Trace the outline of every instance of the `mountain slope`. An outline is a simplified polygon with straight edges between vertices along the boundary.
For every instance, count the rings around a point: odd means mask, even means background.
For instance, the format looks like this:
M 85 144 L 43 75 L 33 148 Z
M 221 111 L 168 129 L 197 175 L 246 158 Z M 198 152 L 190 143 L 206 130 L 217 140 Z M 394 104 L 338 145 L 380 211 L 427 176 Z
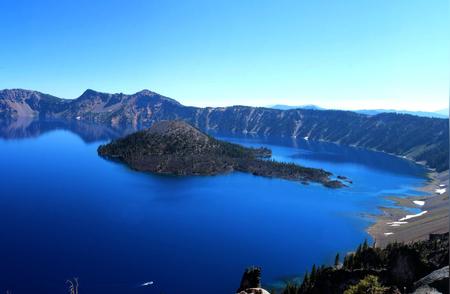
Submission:
M 65 110 L 70 102 L 69 101 L 35 91 L 18 89 L 13 89 L 9 90 L 0 90 L 0 118 L 36 117 L 37 116 L 41 117 L 46 116 L 47 113 L 52 116 L 60 112 Z
M 325 141 L 381 151 L 407 157 L 413 160 L 422 161 L 439 171 L 448 169 L 449 163 L 448 147 L 449 137 L 449 119 L 428 118 L 396 113 L 384 113 L 371 116 L 348 111 L 299 109 L 285 110 L 242 106 L 203 108 L 185 106 L 172 99 L 147 90 L 130 95 L 100 93 L 89 89 L 78 98 L 73 100 L 61 99 L 34 91 L 20 90 L 2 90 L 0 94 L 0 119 L 12 119 L 22 116 L 32 116 L 45 118 L 87 121 L 105 124 L 115 127 L 132 127 L 138 129 L 149 127 L 155 122 L 163 120 L 183 120 L 200 129 L 212 133 L 218 133 L 226 135 L 245 135 L 302 138 L 307 137 L 311 140 Z

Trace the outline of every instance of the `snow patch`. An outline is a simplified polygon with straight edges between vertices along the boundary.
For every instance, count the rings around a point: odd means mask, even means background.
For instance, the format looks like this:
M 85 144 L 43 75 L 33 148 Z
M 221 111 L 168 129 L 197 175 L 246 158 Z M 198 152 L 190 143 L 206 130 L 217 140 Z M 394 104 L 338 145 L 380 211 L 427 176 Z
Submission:
M 413 218 L 421 216 L 427 213 L 427 211 L 423 211 L 417 214 L 411 215 L 407 215 L 404 217 L 400 219 L 399 220 L 399 221 L 403 221 Z
M 435 191 L 436 193 L 441 195 L 445 193 L 446 192 L 446 188 L 441 188 L 443 189 L 436 189 Z
M 387 232 L 383 234 L 386 236 L 392 235 L 395 233 L 391 232 Z
M 422 201 L 417 200 L 413 201 L 413 203 L 419 206 L 423 206 L 425 203 L 425 201 Z
M 389 222 L 385 224 L 392 226 L 390 227 L 398 227 L 403 224 L 407 224 L 409 222 L 401 221 L 395 221 L 393 222 Z

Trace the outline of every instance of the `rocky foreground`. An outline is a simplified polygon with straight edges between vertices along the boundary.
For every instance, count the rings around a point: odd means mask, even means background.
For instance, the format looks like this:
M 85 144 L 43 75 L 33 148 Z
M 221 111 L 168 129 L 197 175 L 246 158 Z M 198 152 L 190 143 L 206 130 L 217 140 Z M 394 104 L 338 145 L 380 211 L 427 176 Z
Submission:
M 334 266 L 327 266 L 313 267 L 310 273 L 306 273 L 301 284 L 287 284 L 284 289 L 270 290 L 271 294 L 363 294 L 367 293 L 376 294 L 404 294 L 408 293 L 421 294 L 428 294 L 449 293 L 449 234 L 431 234 L 428 240 L 409 243 L 392 243 L 384 248 L 372 247 L 365 243 L 359 246 L 356 251 L 347 255 L 341 264 L 338 255 Z M 261 288 L 260 268 L 254 267 L 245 270 L 240 286 L 236 292 L 240 294 L 251 294 L 259 293 L 264 294 L 269 292 Z
M 382 207 L 383 214 L 376 216 L 377 222 L 368 229 L 368 233 L 375 239 L 377 247 L 384 247 L 388 244 L 394 242 L 409 242 L 422 240 L 426 240 L 430 234 L 435 234 L 444 233 L 449 231 L 449 195 L 448 191 L 449 179 L 449 171 L 438 173 L 434 172 L 429 175 L 430 179 L 424 187 L 419 188 L 419 190 L 427 193 L 429 195 L 405 197 L 397 197 L 391 196 L 386 198 L 395 202 L 395 206 L 387 207 Z M 404 208 L 408 208 L 421 209 L 420 213 L 413 214 Z
M 271 152 L 268 148 L 249 148 L 215 139 L 182 121 L 163 121 L 155 124 L 148 129 L 134 133 L 130 135 L 99 147 L 98 152 L 100 156 L 122 162 L 136 170 L 161 174 L 182 175 L 186 176 L 193 175 L 215 175 L 235 171 L 250 173 L 259 176 L 298 181 L 303 183 L 314 182 L 320 183 L 327 187 L 336 188 L 345 186 L 341 181 L 330 179 L 331 173 L 321 169 L 309 168 L 290 163 L 283 163 L 270 160 Z

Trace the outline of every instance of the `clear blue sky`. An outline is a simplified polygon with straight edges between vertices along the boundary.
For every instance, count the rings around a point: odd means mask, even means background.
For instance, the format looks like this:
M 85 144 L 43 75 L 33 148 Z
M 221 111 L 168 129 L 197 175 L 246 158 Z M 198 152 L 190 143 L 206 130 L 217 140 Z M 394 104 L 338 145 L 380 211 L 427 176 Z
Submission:
M 87 88 L 108 92 L 132 93 L 146 88 L 174 98 L 187 105 L 213 106 L 238 104 L 265 105 L 280 103 L 295 105 L 316 104 L 327 107 L 355 109 L 360 108 L 385 108 L 433 110 L 448 107 L 450 54 L 449 37 L 449 4 L 447 0 L 307 0 L 243 0 L 205 1 L 69 0 L 0 0 L 0 88 L 29 88 L 67 98 L 76 98 Z

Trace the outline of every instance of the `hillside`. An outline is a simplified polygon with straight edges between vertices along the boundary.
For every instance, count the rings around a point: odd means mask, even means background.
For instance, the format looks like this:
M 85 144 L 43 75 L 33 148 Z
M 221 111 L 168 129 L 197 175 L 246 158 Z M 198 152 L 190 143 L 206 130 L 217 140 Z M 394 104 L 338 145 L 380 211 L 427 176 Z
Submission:
M 245 172 L 260 176 L 278 178 L 303 182 L 321 182 L 324 186 L 336 188 L 344 186 L 340 181 L 330 179 L 331 174 L 323 170 L 303 167 L 298 165 L 277 162 L 265 159 L 271 157 L 271 151 L 266 148 L 247 148 L 239 145 L 217 140 L 203 133 L 197 129 L 182 121 L 163 121 L 154 124 L 151 128 L 129 135 L 105 145 L 101 145 L 97 150 L 100 156 L 126 163 L 130 167 L 137 170 L 162 174 L 185 175 L 213 175 L 235 171 Z
M 287 287 L 282 293 L 307 294 L 331 293 L 336 294 L 342 293 L 347 294 L 370 293 L 370 289 L 377 289 L 374 293 L 433 293 L 448 293 L 449 289 L 448 278 L 449 253 L 448 248 L 449 244 L 448 234 L 431 234 L 429 240 L 415 242 L 407 244 L 399 243 L 392 243 L 382 249 L 371 247 L 366 243 L 359 246 L 356 251 L 345 256 L 342 263 L 339 262 L 339 256 L 336 257 L 336 267 L 313 266 L 310 273 L 305 275 L 302 284 L 297 286 L 293 285 Z
M 371 116 L 347 111 L 299 109 L 287 110 L 240 106 L 210 108 L 186 107 L 172 99 L 147 90 L 130 95 L 101 93 L 90 90 L 85 91 L 79 98 L 72 100 L 61 99 L 34 91 L 14 89 L 0 91 L 0 120 L 10 120 L 25 116 L 44 118 L 85 121 L 106 124 L 113 127 L 142 129 L 150 126 L 155 122 L 163 120 L 183 120 L 206 132 L 233 135 L 284 137 L 301 138 L 306 137 L 310 140 L 323 141 L 376 150 L 403 156 L 416 161 L 423 161 L 430 167 L 440 171 L 448 169 L 449 165 L 448 143 L 449 139 L 449 119 L 428 118 L 396 113 L 383 113 Z

